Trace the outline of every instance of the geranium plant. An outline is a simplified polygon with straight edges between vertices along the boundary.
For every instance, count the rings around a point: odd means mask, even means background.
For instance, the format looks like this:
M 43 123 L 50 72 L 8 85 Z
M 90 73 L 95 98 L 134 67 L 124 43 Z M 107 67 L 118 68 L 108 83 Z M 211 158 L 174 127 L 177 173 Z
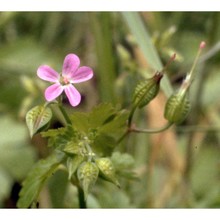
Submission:
M 116 156 L 117 153 L 122 159 L 124 155 L 115 151 L 116 146 L 131 132 L 141 133 L 152 133 L 161 132 L 169 128 L 172 124 L 182 122 L 186 117 L 189 111 L 189 102 L 187 95 L 190 86 L 194 78 L 194 68 L 197 62 L 201 50 L 206 45 L 202 42 L 197 56 L 191 70 L 183 82 L 178 92 L 171 96 L 168 100 L 165 110 L 164 116 L 168 122 L 165 127 L 157 129 L 138 129 L 133 121 L 133 117 L 137 108 L 141 108 L 145 106 L 156 97 L 160 89 L 160 82 L 168 66 L 175 58 L 175 53 L 170 59 L 167 65 L 161 70 L 156 72 L 152 78 L 141 81 L 136 87 L 131 104 L 130 110 L 116 108 L 109 103 L 102 103 L 94 107 L 91 111 L 86 113 L 82 112 L 67 113 L 63 105 L 63 95 L 66 95 L 71 106 L 76 108 L 80 104 L 81 98 L 80 94 L 73 84 L 80 83 L 92 79 L 94 74 L 92 68 L 85 66 L 80 67 L 80 60 L 76 54 L 69 54 L 65 57 L 61 74 L 60 74 L 47 65 L 43 65 L 38 68 L 37 73 L 38 77 L 53 84 L 45 90 L 45 104 L 33 107 L 26 115 L 26 121 L 31 137 L 38 133 L 48 140 L 48 144 L 53 150 L 50 156 L 38 162 L 29 173 L 20 192 L 20 198 L 17 204 L 19 208 L 35 207 L 37 203 L 39 194 L 46 180 L 55 172 L 60 169 L 65 170 L 68 174 L 68 179 L 72 184 L 78 188 L 79 207 L 85 208 L 88 195 L 92 192 L 94 186 L 98 178 L 102 178 L 120 189 L 120 184 L 119 177 L 134 178 L 135 175 L 129 163 L 117 163 Z M 55 129 L 48 129 L 53 113 L 50 105 L 57 105 L 66 120 L 65 126 Z

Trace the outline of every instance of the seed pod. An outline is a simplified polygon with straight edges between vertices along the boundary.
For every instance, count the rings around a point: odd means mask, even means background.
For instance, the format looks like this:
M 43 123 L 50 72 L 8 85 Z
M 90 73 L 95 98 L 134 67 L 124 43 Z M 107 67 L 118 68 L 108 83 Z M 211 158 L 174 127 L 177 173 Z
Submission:
M 99 171 L 99 170 L 96 164 L 92 162 L 83 162 L 79 167 L 77 171 L 77 175 L 78 179 L 79 180 L 84 192 L 85 199 L 86 201 L 86 197 L 87 199 L 88 194 L 92 187 L 95 183 L 98 177 Z
M 186 117 L 189 111 L 190 107 L 190 103 L 186 93 L 182 94 L 178 93 L 174 94 L 168 99 L 168 100 L 165 107 L 164 117 L 170 122 L 173 123 L 181 123 Z
M 134 94 L 133 100 L 133 104 L 138 107 L 141 108 L 148 104 L 149 102 L 155 98 L 159 91 L 160 85 L 160 80 L 162 79 L 163 75 L 161 72 L 157 72 L 153 77 L 149 79 L 139 83 L 136 88 Z
M 104 179 L 113 183 L 119 187 L 120 187 L 120 185 L 117 179 L 116 178 L 115 174 L 115 170 L 111 160 L 108 158 L 99 158 L 95 160 L 95 162 L 98 167 L 100 171 L 100 176 L 104 178 Z

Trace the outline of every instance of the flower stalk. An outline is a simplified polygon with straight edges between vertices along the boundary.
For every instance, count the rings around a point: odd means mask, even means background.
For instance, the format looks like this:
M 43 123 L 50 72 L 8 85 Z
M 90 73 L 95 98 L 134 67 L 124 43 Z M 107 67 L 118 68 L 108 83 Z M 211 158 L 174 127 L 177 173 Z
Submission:
M 59 103 L 58 106 L 63 116 L 64 117 L 67 124 L 67 125 L 71 125 L 72 123 L 65 109 L 62 105 L 63 104 Z

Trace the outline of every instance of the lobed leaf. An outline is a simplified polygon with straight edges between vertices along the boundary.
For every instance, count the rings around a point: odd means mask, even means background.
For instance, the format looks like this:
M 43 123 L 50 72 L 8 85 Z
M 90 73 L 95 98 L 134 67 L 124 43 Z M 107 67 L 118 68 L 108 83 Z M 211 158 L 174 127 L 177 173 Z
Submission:
M 90 126 L 89 127 L 88 114 L 86 113 L 80 112 L 76 112 L 70 116 L 74 129 L 75 128 L 79 131 L 84 132 L 84 133 L 88 132 L 88 130 Z
M 101 132 L 105 134 L 115 138 L 116 139 L 121 136 L 121 135 L 125 130 L 127 128 L 127 124 L 126 123 L 129 115 L 127 111 L 123 110 L 119 112 L 118 112 L 116 116 L 110 121 L 102 126 L 100 129 Z
M 33 168 L 30 172 L 25 180 L 22 185 L 23 186 L 19 194 L 20 197 L 17 203 L 17 207 L 20 208 L 27 208 L 31 206 L 37 199 L 39 194 L 42 187 L 45 182 L 55 170 L 57 168 L 61 161 L 57 159 L 58 158 L 54 155 L 51 156 L 45 159 L 39 161 Z
M 110 103 L 102 103 L 93 109 L 89 115 L 89 122 L 91 126 L 95 128 L 101 126 L 106 123 L 110 117 L 115 115 L 116 111 L 112 106 Z
M 62 150 L 67 146 L 65 145 L 71 141 L 77 143 L 79 138 L 79 133 L 74 129 L 70 126 L 67 126 L 69 127 L 65 127 L 56 129 L 51 129 L 45 132 L 42 132 L 42 137 L 46 137 L 49 138 L 48 142 L 48 146 L 51 147 L 53 147 Z

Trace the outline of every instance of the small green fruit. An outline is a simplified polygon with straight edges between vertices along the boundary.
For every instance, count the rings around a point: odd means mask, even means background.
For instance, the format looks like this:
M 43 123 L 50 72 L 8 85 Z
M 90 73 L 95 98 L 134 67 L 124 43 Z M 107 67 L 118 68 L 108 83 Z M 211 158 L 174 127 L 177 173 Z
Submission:
M 77 171 L 77 175 L 78 179 L 79 180 L 84 192 L 85 199 L 87 198 L 88 194 L 92 187 L 95 183 L 98 177 L 99 171 L 99 170 L 96 164 L 88 161 L 89 162 L 83 162 L 79 167 Z
M 190 106 L 190 104 L 187 94 L 182 94 L 179 93 L 171 95 L 171 96 L 168 100 L 165 107 L 164 117 L 170 122 L 173 123 L 181 123 L 187 116 L 189 112 Z
M 136 88 L 134 94 L 133 100 L 133 104 L 138 107 L 141 108 L 145 106 L 152 100 L 156 97 L 159 91 L 160 87 L 160 80 L 162 79 L 163 75 L 161 72 L 157 72 L 153 77 L 149 79 L 139 83 Z
M 115 174 L 115 170 L 111 160 L 108 158 L 99 158 L 95 160 L 95 162 L 97 165 L 100 171 L 100 176 L 101 176 L 108 181 L 112 182 L 113 183 L 119 187 L 120 187 L 120 185 L 117 179 L 116 178 Z

